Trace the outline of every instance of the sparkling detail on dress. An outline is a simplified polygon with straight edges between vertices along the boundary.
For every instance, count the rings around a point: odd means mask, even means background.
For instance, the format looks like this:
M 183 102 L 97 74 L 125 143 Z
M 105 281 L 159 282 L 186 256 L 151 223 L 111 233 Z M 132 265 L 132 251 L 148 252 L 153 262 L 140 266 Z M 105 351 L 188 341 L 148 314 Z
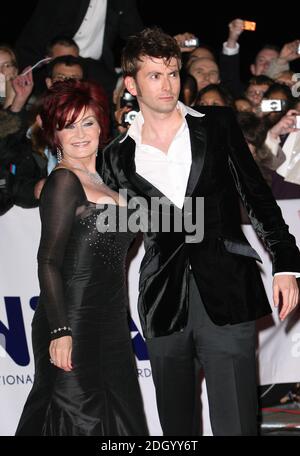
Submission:
M 88 211 L 86 216 L 79 219 L 79 224 L 86 229 L 82 233 L 88 233 L 83 236 L 84 241 L 88 244 L 92 251 L 92 256 L 97 257 L 101 257 L 103 264 L 113 270 L 120 268 L 120 258 L 124 257 L 128 248 L 128 241 L 134 238 L 134 234 L 127 232 L 123 233 L 107 231 L 103 233 L 97 229 L 97 225 L 98 217 L 100 216 L 103 209 L 99 209 L 95 207 L 92 212 Z M 118 219 L 119 206 L 115 206 L 117 219 L 115 222 L 117 228 L 118 225 L 117 221 Z M 107 223 L 107 229 L 109 226 Z

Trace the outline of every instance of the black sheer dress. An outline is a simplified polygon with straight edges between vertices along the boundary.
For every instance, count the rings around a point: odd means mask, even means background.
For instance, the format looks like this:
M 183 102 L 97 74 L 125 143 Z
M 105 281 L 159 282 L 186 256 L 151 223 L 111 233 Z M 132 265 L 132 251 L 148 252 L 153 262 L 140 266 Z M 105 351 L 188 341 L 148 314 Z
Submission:
M 104 233 L 97 230 L 98 217 L 105 210 L 88 201 L 78 177 L 68 169 L 58 169 L 49 176 L 41 195 L 40 208 L 42 227 L 41 240 L 38 255 L 38 266 L 41 294 L 32 325 L 32 339 L 35 362 L 35 379 L 15 435 L 70 435 L 103 436 L 148 435 L 127 319 L 127 302 L 125 260 L 128 248 L 134 237 L 132 233 L 119 230 Z M 72 335 L 72 372 L 66 372 L 52 365 L 49 360 L 49 345 L 51 340 L 64 335 Z M 126 208 L 107 204 L 117 215 Z

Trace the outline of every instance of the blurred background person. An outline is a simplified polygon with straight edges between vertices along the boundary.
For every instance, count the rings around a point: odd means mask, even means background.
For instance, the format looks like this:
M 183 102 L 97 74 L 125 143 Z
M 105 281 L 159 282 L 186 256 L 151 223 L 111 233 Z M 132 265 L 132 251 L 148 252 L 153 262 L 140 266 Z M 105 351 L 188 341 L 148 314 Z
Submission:
M 201 90 L 198 93 L 195 101 L 194 106 L 224 106 L 233 107 L 233 98 L 230 93 L 223 85 L 219 84 L 210 84 Z
M 129 0 L 125 2 L 120 0 L 74 0 L 71 5 L 68 0 L 61 0 L 55 8 L 52 0 L 39 0 L 31 17 L 20 34 L 16 43 L 16 47 L 20 68 L 30 65 L 44 57 L 48 43 L 54 38 L 61 35 L 71 38 L 75 41 L 79 49 L 79 55 L 86 59 L 89 77 L 93 76 L 94 80 L 102 85 L 111 98 L 116 83 L 116 78 L 113 48 L 117 37 L 124 39 L 142 29 L 143 25 L 137 8 L 135 0 Z

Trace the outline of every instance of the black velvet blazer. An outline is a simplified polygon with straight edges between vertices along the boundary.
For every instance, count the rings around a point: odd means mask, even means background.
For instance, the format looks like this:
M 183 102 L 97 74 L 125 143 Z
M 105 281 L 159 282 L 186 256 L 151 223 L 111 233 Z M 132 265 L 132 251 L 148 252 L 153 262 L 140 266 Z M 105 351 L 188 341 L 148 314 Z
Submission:
M 204 197 L 204 239 L 200 242 L 187 243 L 186 232 L 147 232 L 144 236 L 146 253 L 141 264 L 138 307 L 145 338 L 165 335 L 182 330 L 187 323 L 188 299 L 188 276 L 192 269 L 206 309 L 212 321 L 219 325 L 232 324 L 253 320 L 270 313 L 271 309 L 263 286 L 256 260 L 261 261 L 256 251 L 250 246 L 241 229 L 238 198 L 242 199 L 255 230 L 269 252 L 273 263 L 273 273 L 286 271 L 300 272 L 300 255 L 293 236 L 289 232 L 279 208 L 252 157 L 231 109 L 221 107 L 201 107 L 204 117 L 200 118 L 187 115 L 186 119 L 189 127 L 192 153 L 192 165 L 185 195 L 196 201 L 196 197 Z M 162 197 L 161 192 L 135 172 L 135 142 L 128 136 L 122 143 L 119 137 L 106 148 L 103 155 L 102 174 L 106 183 L 113 189 L 126 188 L 130 197 L 142 197 L 149 202 L 151 197 Z M 173 205 L 176 211 L 180 210 Z

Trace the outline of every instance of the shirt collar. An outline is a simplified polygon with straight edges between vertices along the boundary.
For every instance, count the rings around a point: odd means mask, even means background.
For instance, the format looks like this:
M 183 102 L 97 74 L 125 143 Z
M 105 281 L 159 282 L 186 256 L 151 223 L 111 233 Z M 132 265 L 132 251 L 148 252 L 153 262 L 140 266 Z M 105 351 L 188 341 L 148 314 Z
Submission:
M 141 111 L 139 111 L 133 122 L 127 131 L 126 135 L 118 142 L 122 143 L 129 135 L 136 143 L 136 144 L 140 144 L 141 142 L 141 133 L 142 127 L 144 123 L 144 119 Z M 202 117 L 206 115 L 193 109 L 179 101 L 177 103 L 177 108 L 181 113 L 184 118 L 185 118 L 187 114 L 188 114 L 194 117 Z

